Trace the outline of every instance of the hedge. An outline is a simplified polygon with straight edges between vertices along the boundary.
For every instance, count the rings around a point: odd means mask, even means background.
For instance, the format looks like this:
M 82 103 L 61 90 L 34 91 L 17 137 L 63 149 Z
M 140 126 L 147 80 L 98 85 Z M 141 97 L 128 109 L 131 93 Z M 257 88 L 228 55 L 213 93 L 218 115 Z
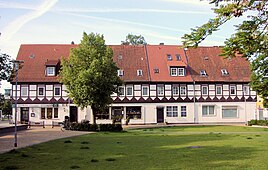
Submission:
M 250 126 L 254 125 L 267 126 L 268 126 L 268 120 L 254 120 L 256 119 L 248 121 L 248 125 Z
M 121 132 L 123 129 L 121 124 L 91 124 L 88 122 L 83 122 L 81 123 L 71 123 L 69 130 L 80 131 L 104 131 L 117 132 Z

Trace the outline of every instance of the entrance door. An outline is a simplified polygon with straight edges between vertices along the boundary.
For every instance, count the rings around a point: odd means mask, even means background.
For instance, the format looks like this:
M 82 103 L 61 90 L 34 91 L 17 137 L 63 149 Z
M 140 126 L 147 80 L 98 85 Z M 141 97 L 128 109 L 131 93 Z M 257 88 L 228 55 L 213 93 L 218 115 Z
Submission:
M 164 108 L 163 107 L 161 108 L 157 108 L 157 123 L 164 123 Z
M 29 107 L 22 107 L 21 110 L 21 120 L 20 118 L 21 122 L 22 123 L 28 123 L 29 121 Z
M 70 122 L 77 122 L 78 120 L 78 110 L 76 106 L 70 106 Z

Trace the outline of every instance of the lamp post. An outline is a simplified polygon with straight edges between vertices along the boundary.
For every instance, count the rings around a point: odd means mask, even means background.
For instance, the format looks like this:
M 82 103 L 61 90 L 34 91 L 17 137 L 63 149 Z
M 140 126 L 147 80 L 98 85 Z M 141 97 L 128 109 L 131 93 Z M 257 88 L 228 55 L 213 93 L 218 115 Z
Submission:
M 14 147 L 17 147 L 17 91 L 18 75 L 18 71 L 20 68 L 19 69 L 20 65 L 20 64 L 24 63 L 24 61 L 18 60 L 13 60 L 16 77 L 15 94 L 15 124 L 14 139 Z

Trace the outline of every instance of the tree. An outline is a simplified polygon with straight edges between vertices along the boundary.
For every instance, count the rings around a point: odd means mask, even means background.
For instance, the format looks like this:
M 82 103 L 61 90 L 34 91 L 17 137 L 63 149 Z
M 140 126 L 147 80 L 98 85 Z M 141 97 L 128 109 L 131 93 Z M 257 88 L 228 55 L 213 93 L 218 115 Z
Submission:
M 2 110 L 3 115 L 7 115 L 10 116 L 12 112 L 12 105 L 10 100 L 5 99 L 3 95 L 0 95 L 0 110 Z
M 77 48 L 72 49 L 70 53 L 69 59 L 62 59 L 62 68 L 60 73 L 61 77 L 61 82 L 66 85 L 70 97 L 76 105 L 77 104 L 79 107 L 84 108 L 90 106 L 93 112 L 93 116 L 94 124 L 96 123 L 95 118 L 96 113 L 104 111 L 108 104 L 112 102 L 110 95 L 118 90 L 118 86 L 122 83 L 120 79 L 117 75 L 118 68 L 112 58 L 113 57 L 113 53 L 112 49 L 105 45 L 105 41 L 103 35 L 95 34 L 86 34 L 84 31 L 83 37 L 80 43 Z
M 9 76 L 10 77 L 12 70 L 12 64 L 10 58 L 10 56 L 9 55 L 0 53 L 0 81 L 3 80 L 8 80 Z
M 239 17 L 243 15 L 247 15 L 247 19 L 243 20 L 243 21 L 240 25 L 236 25 L 236 31 L 230 38 L 225 40 L 225 45 L 222 49 L 222 56 L 229 57 L 234 57 L 238 55 L 245 57 L 250 61 L 251 65 L 251 85 L 254 90 L 264 99 L 264 103 L 267 108 L 268 106 L 268 49 L 268 5 L 268 1 L 264 0 L 211 0 L 210 3 L 214 3 L 216 7 L 214 10 L 216 17 L 210 20 L 202 26 L 194 28 L 190 34 L 185 34 L 182 38 L 184 39 L 183 43 L 185 47 L 196 47 L 211 34 L 219 29 L 222 25 L 230 20 L 235 17 Z
M 143 45 L 147 44 L 144 37 L 140 35 L 137 35 L 129 34 L 126 36 L 126 40 L 125 41 L 121 41 L 121 44 L 124 45 Z

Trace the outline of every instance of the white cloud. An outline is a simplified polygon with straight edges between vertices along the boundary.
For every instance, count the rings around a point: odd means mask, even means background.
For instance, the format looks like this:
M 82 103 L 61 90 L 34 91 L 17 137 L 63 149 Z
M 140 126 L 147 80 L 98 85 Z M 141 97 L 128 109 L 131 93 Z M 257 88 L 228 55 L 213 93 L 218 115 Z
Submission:
M 160 0 L 162 1 L 173 2 L 175 3 L 186 4 L 198 6 L 205 6 L 203 5 L 207 6 L 211 6 L 211 3 L 210 5 L 208 0 Z
M 0 2 L 0 8 L 16 9 L 28 9 L 32 10 L 36 9 L 35 5 L 31 4 L 24 4 L 26 3 L 22 4 L 22 3 L 11 2 L 5 1 L 7 2 Z
M 46 0 L 45 2 L 38 6 L 35 10 L 28 13 L 19 17 L 13 21 L 8 24 L 4 29 L 1 34 L 2 38 L 1 38 L 3 41 L 8 40 L 20 30 L 23 26 L 24 25 L 30 21 L 37 18 L 41 16 L 48 11 L 56 4 L 58 0 Z M 21 7 L 23 8 L 26 7 L 22 5 Z M 19 6 L 18 4 L 17 6 Z

